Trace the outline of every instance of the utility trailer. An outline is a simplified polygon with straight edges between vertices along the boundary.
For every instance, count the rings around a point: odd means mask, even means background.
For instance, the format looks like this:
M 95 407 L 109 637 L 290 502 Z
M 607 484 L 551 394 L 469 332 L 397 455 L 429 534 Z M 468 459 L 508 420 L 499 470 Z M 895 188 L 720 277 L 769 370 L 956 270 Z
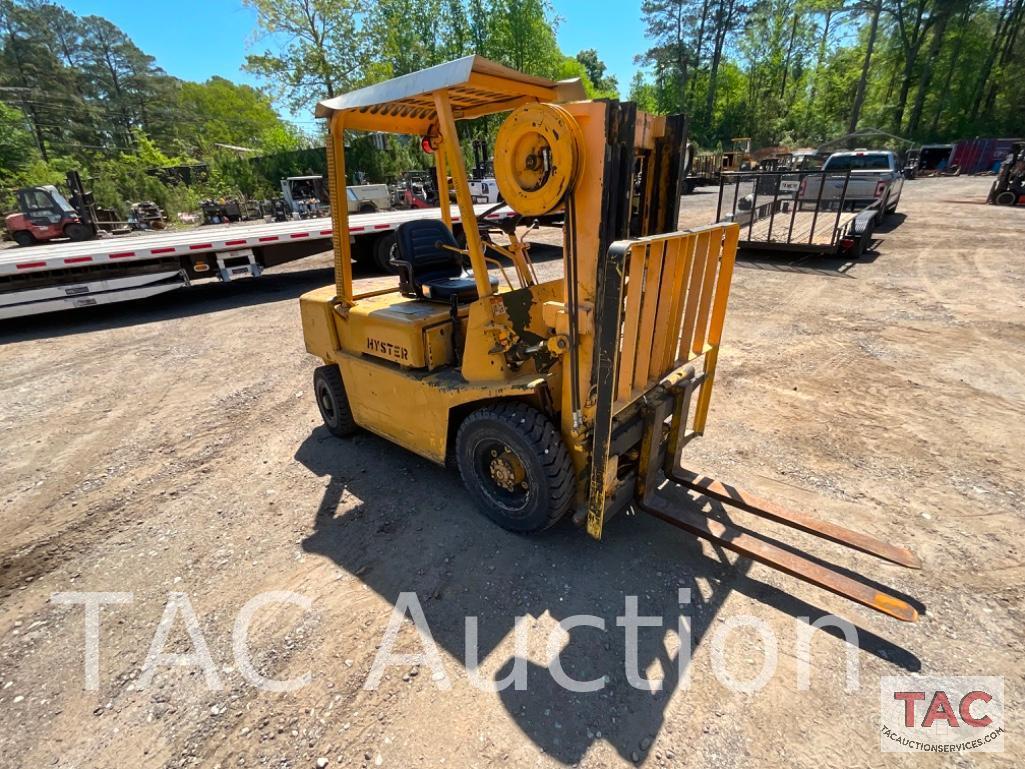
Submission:
M 229 281 L 259 277 L 265 269 L 329 250 L 332 231 L 330 218 L 272 223 L 251 223 L 78 242 L 68 241 L 27 248 L 0 249 L 0 320 L 60 310 L 145 298 L 207 280 Z M 360 259 L 386 271 L 395 241 L 394 232 L 407 221 L 440 218 L 440 209 L 413 209 L 351 216 L 350 236 L 353 253 Z M 496 225 L 507 224 L 516 216 L 510 209 L 476 205 L 475 214 Z M 461 216 L 453 205 L 450 215 L 457 226 Z
M 886 189 L 869 204 L 850 195 L 854 188 L 851 170 L 841 171 L 784 171 L 723 173 L 719 183 L 716 221 L 740 224 L 739 248 L 746 252 L 777 252 L 822 255 L 834 255 L 857 258 L 870 246 L 875 227 L 886 213 L 881 203 L 889 197 Z

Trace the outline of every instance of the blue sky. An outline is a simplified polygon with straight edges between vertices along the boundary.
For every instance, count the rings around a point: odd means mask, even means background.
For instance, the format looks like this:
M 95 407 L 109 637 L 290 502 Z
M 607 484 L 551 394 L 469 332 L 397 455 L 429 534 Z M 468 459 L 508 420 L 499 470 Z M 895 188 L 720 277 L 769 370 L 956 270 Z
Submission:
M 253 41 L 256 14 L 237 0 L 176 0 L 173 4 L 148 0 L 64 0 L 65 7 L 79 15 L 100 14 L 118 25 L 146 52 L 156 58 L 157 64 L 173 75 L 188 80 L 204 80 L 213 75 L 255 84 L 255 79 L 240 70 L 243 60 Z M 595 48 L 612 73 L 619 78 L 621 95 L 625 95 L 634 71 L 633 56 L 646 48 L 639 8 L 640 0 L 617 1 L 613 0 L 553 0 L 559 18 L 558 39 L 563 52 L 572 55 L 585 48 Z M 300 122 L 313 121 L 311 116 L 296 116 Z

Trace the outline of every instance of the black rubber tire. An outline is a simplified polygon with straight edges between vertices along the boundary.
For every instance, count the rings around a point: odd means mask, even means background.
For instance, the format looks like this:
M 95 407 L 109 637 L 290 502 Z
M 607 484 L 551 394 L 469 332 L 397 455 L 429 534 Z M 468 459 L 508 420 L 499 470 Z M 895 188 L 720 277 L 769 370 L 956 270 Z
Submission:
M 93 238 L 93 230 L 87 225 L 78 223 L 73 223 L 64 226 L 64 234 L 73 241 L 84 241 Z
M 575 493 L 575 476 L 569 454 L 557 429 L 544 414 L 524 403 L 510 401 L 482 408 L 471 413 L 461 424 L 456 438 L 456 459 L 464 485 L 478 508 L 489 518 L 504 529 L 519 533 L 539 532 L 553 525 L 570 509 Z M 522 464 L 527 489 L 521 492 L 522 498 L 512 499 L 500 491 L 481 466 L 489 445 L 504 444 Z
M 28 231 L 16 231 L 12 233 L 12 240 L 20 246 L 29 246 L 33 245 L 37 242 L 35 237 Z
M 373 257 L 374 263 L 378 269 L 382 272 L 390 274 L 394 274 L 398 271 L 390 264 L 390 260 L 397 245 L 397 239 L 394 232 L 390 232 L 376 238 L 373 244 Z
M 1018 196 L 1010 190 L 1005 190 L 997 194 L 994 201 L 996 205 L 1011 206 L 1015 206 L 1017 201 Z
M 358 213 L 361 214 L 365 214 L 376 213 L 378 209 L 375 204 L 369 203 L 364 203 L 359 206 Z
M 319 367 L 315 370 L 313 380 L 316 401 L 325 425 L 332 434 L 338 437 L 349 437 L 359 429 L 353 417 L 340 372 L 337 366 L 332 364 Z

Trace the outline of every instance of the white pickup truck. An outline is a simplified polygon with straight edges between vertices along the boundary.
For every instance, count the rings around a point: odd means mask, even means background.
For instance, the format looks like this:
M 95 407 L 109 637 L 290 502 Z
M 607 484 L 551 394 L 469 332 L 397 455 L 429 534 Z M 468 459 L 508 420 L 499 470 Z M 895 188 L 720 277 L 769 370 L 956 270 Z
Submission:
M 821 174 L 813 174 L 803 178 L 798 195 L 799 200 L 805 203 L 819 201 L 830 205 L 841 199 L 844 206 L 855 210 L 877 204 L 880 218 L 896 211 L 903 185 L 904 177 L 899 160 L 893 151 L 858 150 L 833 153 L 824 163 Z

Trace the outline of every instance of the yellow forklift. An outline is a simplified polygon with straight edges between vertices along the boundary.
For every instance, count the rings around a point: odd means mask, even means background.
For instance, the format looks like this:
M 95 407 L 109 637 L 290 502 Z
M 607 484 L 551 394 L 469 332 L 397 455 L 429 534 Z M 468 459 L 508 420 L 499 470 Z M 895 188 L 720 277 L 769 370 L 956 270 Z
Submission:
M 911 551 L 783 508 L 682 468 L 682 452 L 706 427 L 738 238 L 737 224 L 719 224 L 686 231 L 677 230 L 687 132 L 684 117 L 647 115 L 628 102 L 586 100 L 579 80 L 555 82 L 521 73 L 478 56 L 470 56 L 322 101 L 316 115 L 327 120 L 330 200 L 345 200 L 345 129 L 415 135 L 435 159 L 439 198 L 448 201 L 450 178 L 459 214 L 442 205 L 439 219 L 400 224 L 392 265 L 399 274 L 391 288 L 354 294 L 347 207 L 332 206 L 336 284 L 303 295 L 301 310 L 306 349 L 325 363 L 314 372 L 314 393 L 325 424 L 337 437 L 366 429 L 439 464 L 455 460 L 469 495 L 484 514 L 509 531 L 540 532 L 568 514 L 598 540 L 611 516 L 633 507 L 736 552 L 902 620 L 915 621 L 917 611 L 906 602 L 698 511 L 700 506 L 675 510 L 657 491 L 667 481 L 748 512 L 911 568 L 921 567 Z M 456 121 L 507 112 L 494 147 L 495 176 L 506 205 L 525 217 L 564 213 L 563 277 L 539 282 L 526 245 L 511 231 L 508 246 L 482 239 L 490 214 L 473 206 Z M 453 235 L 453 224 L 461 225 L 465 246 Z

